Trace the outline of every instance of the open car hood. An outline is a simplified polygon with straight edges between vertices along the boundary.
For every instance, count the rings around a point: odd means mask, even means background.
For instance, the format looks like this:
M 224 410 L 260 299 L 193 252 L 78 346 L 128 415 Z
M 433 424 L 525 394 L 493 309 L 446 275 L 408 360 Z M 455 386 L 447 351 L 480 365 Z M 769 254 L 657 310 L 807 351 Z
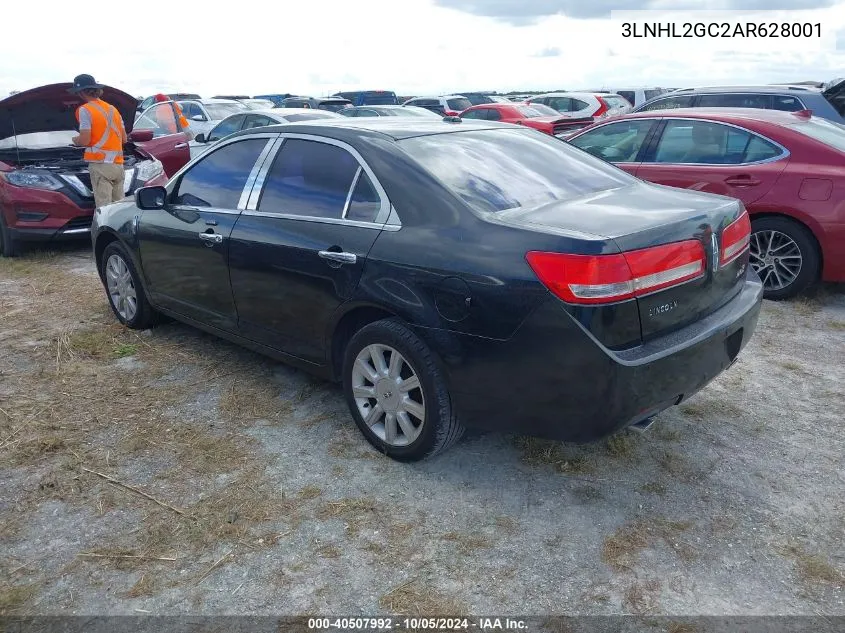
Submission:
M 76 109 L 83 103 L 80 98 L 68 92 L 73 84 L 68 82 L 42 86 L 15 94 L 0 101 L 0 140 L 23 134 L 77 129 L 78 125 L 75 115 Z M 138 100 L 129 94 L 112 87 L 103 86 L 103 100 L 115 106 L 122 116 L 127 134 L 132 130 Z
M 830 99 L 845 95 L 845 78 L 837 78 L 824 85 L 823 92 L 824 96 Z

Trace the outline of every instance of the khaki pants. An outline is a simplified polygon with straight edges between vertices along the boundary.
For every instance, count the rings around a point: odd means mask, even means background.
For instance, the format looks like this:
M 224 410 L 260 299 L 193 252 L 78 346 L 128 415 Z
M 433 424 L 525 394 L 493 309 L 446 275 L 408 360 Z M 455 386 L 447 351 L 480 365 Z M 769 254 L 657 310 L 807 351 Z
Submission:
M 95 206 L 100 207 L 121 200 L 125 197 L 124 186 L 124 178 L 125 172 L 122 164 L 106 163 L 89 163 L 89 170 L 93 194 L 94 194 Z

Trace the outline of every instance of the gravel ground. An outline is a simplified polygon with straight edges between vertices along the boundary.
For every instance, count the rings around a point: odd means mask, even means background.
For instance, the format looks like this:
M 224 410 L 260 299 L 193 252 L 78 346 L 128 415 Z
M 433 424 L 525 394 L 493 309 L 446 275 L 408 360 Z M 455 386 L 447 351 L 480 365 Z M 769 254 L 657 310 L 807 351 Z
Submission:
M 845 524 L 843 412 L 845 408 L 845 294 L 840 287 L 825 287 L 813 298 L 764 306 L 757 332 L 736 365 L 688 403 L 663 414 L 647 434 L 624 433 L 587 447 L 492 434 L 474 434 L 435 460 L 413 465 L 398 464 L 373 452 L 353 425 L 338 388 L 174 322 L 138 334 L 119 327 L 109 312 L 87 250 L 68 250 L 0 262 L 0 614 L 382 614 L 386 613 L 653 614 L 845 614 Z

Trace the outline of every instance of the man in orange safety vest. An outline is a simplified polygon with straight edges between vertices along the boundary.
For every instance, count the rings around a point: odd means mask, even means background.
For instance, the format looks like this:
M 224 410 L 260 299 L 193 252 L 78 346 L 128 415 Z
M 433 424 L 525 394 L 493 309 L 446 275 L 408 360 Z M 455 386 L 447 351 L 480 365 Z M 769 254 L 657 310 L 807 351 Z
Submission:
M 127 139 L 123 120 L 117 108 L 102 100 L 103 89 L 91 75 L 82 74 L 76 77 L 70 92 L 79 96 L 85 103 L 76 110 L 76 117 L 79 124 L 79 134 L 72 139 L 72 144 L 86 148 L 82 157 L 88 164 L 95 205 L 98 207 L 124 199 L 124 166 L 123 146 Z
M 179 125 L 186 134 L 190 134 L 189 129 L 189 124 L 183 113 L 182 109 L 178 103 L 174 101 L 172 105 L 175 112 L 176 118 L 173 117 L 170 111 L 157 108 L 157 118 L 160 127 L 174 134 L 178 132 L 176 121 L 178 119 Z M 154 96 L 155 103 L 165 103 L 171 100 L 166 95 L 159 93 Z

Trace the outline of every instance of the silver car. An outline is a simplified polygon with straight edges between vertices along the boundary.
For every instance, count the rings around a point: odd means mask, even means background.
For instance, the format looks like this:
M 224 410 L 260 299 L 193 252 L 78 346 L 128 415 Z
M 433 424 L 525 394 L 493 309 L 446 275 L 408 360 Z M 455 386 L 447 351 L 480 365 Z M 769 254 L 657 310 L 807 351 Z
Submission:
M 214 99 L 195 99 L 191 100 L 181 100 L 177 101 L 189 123 L 190 128 L 194 135 L 202 133 L 207 133 L 219 122 L 231 115 L 248 110 L 248 106 L 236 100 Z
M 219 140 L 241 130 L 272 125 L 299 122 L 318 119 L 337 118 L 343 118 L 338 114 L 330 111 L 307 108 L 273 108 L 262 110 L 250 110 L 238 112 L 229 116 L 215 125 L 208 133 L 202 133 L 198 135 L 189 143 L 191 159 L 201 155 Z

